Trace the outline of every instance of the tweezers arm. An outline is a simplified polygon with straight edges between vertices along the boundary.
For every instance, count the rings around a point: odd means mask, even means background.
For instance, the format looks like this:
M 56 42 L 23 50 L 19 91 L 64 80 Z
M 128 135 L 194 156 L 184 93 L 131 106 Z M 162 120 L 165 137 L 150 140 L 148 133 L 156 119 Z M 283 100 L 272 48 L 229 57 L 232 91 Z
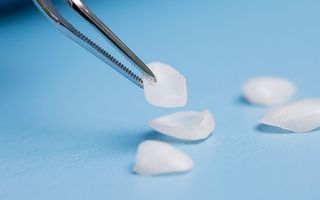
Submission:
M 71 8 L 72 8 L 85 19 L 91 24 L 106 37 L 110 40 L 115 47 L 120 50 L 120 52 L 136 65 L 142 72 L 143 73 L 154 81 L 156 81 L 156 78 L 150 69 L 124 44 L 97 16 L 93 15 L 95 14 L 80 0 L 67 0 L 67 2 Z
M 79 31 L 64 18 L 60 14 L 55 8 L 51 0 L 33 0 L 35 4 L 39 9 L 48 19 L 51 22 L 62 32 L 70 38 L 99 58 L 128 79 L 141 88 L 143 88 L 143 82 L 141 78 L 131 71 L 128 67 L 124 65 L 118 60 L 105 50 L 98 45 L 93 41 Z

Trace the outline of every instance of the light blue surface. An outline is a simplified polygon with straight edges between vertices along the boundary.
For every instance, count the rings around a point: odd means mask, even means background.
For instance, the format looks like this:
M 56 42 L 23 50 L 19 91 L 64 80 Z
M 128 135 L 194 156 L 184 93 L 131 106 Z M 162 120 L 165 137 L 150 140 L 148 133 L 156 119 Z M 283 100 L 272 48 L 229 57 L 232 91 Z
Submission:
M 217 199 L 273 199 L 320 199 L 320 131 L 306 134 L 288 134 L 257 129 L 257 120 L 267 109 L 247 105 L 241 98 L 240 86 L 245 80 L 258 75 L 274 75 L 287 77 L 296 83 L 298 92 L 294 99 L 300 99 L 320 96 L 320 50 L 319 1 L 279 0 L 264 1 L 206 0 L 192 1 L 128 1 L 91 1 L 91 8 L 146 62 L 157 60 L 173 65 L 187 77 L 189 88 L 189 102 L 186 108 L 169 110 L 156 108 L 146 103 L 141 90 L 115 73 L 101 62 L 54 29 L 35 8 L 10 18 L 0 19 L 0 196 L 0 200 L 26 199 L 39 200 L 76 199 L 143 199 L 149 200 L 166 199 Z M 188 174 L 154 177 L 140 177 L 130 172 L 137 145 L 145 139 L 158 139 L 170 142 L 190 155 L 195 161 L 195 168 Z M 169 139 L 151 131 L 147 123 L 152 118 L 179 110 L 198 110 L 209 108 L 216 119 L 217 128 L 213 135 L 203 143 L 189 144 Z

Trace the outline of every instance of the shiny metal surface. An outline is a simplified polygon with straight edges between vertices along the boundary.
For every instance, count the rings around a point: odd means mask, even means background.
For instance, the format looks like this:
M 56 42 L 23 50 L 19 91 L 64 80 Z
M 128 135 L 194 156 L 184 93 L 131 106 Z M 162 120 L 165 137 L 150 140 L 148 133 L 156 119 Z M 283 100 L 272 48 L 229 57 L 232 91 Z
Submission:
M 121 74 L 141 88 L 143 88 L 143 82 L 141 77 L 130 70 L 129 67 L 121 63 L 120 59 L 116 58 L 107 51 L 76 29 L 75 27 L 64 18 L 59 13 L 55 8 L 51 0 L 33 0 L 42 13 L 61 31 L 66 35 L 96 56 L 106 63 Z M 128 59 L 135 66 L 142 72 L 142 74 L 154 81 L 157 81 L 154 75 L 151 71 L 135 54 L 112 33 L 110 29 L 109 29 L 84 5 L 82 1 L 78 0 L 70 0 L 68 2 L 70 6 L 89 22 L 97 28 L 101 32 L 105 35 L 108 40 L 110 40 L 114 47 Z

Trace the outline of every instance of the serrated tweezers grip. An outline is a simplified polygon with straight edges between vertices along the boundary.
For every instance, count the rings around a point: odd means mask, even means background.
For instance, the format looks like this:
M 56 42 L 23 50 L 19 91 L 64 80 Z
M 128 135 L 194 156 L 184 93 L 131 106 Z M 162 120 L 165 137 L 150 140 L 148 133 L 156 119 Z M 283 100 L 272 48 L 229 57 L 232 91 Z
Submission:
M 106 63 L 114 69 L 134 83 L 141 88 L 143 88 L 142 78 L 137 75 L 131 71 L 128 67 L 123 64 L 117 59 L 90 39 L 79 31 L 65 19 L 61 16 L 52 3 L 51 0 L 33 0 L 42 13 L 44 13 L 51 22 L 60 30 L 66 35 L 79 44 Z M 148 77 L 150 77 L 156 81 L 156 80 L 152 72 L 145 66 L 147 68 L 141 68 L 142 73 Z M 130 57 L 129 58 L 130 60 L 140 67 L 139 63 L 138 63 Z
M 125 76 L 130 80 L 132 81 L 140 87 L 143 87 L 143 83 L 141 78 L 134 73 L 128 68 L 123 64 L 115 58 L 105 50 L 99 46 L 83 34 L 79 31 L 75 29 L 73 30 L 76 32 L 74 32 L 81 40 L 85 42 L 85 45 L 88 44 L 91 46 L 89 47 L 94 49 L 94 52 L 91 52 L 100 58 L 102 60 L 106 62 L 116 70 Z M 98 55 L 96 55 L 96 51 L 97 52 L 101 53 Z M 89 50 L 92 51 L 91 49 Z
M 126 57 L 126 59 L 130 61 L 144 74 L 155 81 L 155 77 L 151 70 L 145 65 L 143 61 L 140 60 L 138 56 L 137 56 L 118 38 L 102 21 L 84 4 L 82 0 L 66 0 L 70 7 L 73 9 L 88 22 L 92 25 L 109 40 L 120 53 Z

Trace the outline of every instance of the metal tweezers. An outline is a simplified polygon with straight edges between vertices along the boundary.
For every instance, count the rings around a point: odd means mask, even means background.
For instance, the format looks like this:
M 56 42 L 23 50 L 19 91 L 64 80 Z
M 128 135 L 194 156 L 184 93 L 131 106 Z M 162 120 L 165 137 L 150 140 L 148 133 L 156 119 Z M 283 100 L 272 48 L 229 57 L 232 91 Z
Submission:
M 94 41 L 90 39 L 79 31 L 70 23 L 64 18 L 60 14 L 55 8 L 51 0 L 33 0 L 41 12 L 61 31 L 66 35 L 86 49 L 117 71 L 131 81 L 141 88 L 143 88 L 143 81 L 142 77 L 136 74 L 125 65 L 107 51 L 99 46 Z M 146 65 L 143 61 L 142 61 L 120 40 L 99 18 L 95 16 L 81 0 L 65 0 L 68 5 L 79 14 L 99 31 L 111 42 L 112 46 L 116 48 L 125 58 L 130 61 L 130 63 L 137 67 L 142 74 L 149 79 L 155 82 L 157 81 L 156 78 L 152 72 Z

